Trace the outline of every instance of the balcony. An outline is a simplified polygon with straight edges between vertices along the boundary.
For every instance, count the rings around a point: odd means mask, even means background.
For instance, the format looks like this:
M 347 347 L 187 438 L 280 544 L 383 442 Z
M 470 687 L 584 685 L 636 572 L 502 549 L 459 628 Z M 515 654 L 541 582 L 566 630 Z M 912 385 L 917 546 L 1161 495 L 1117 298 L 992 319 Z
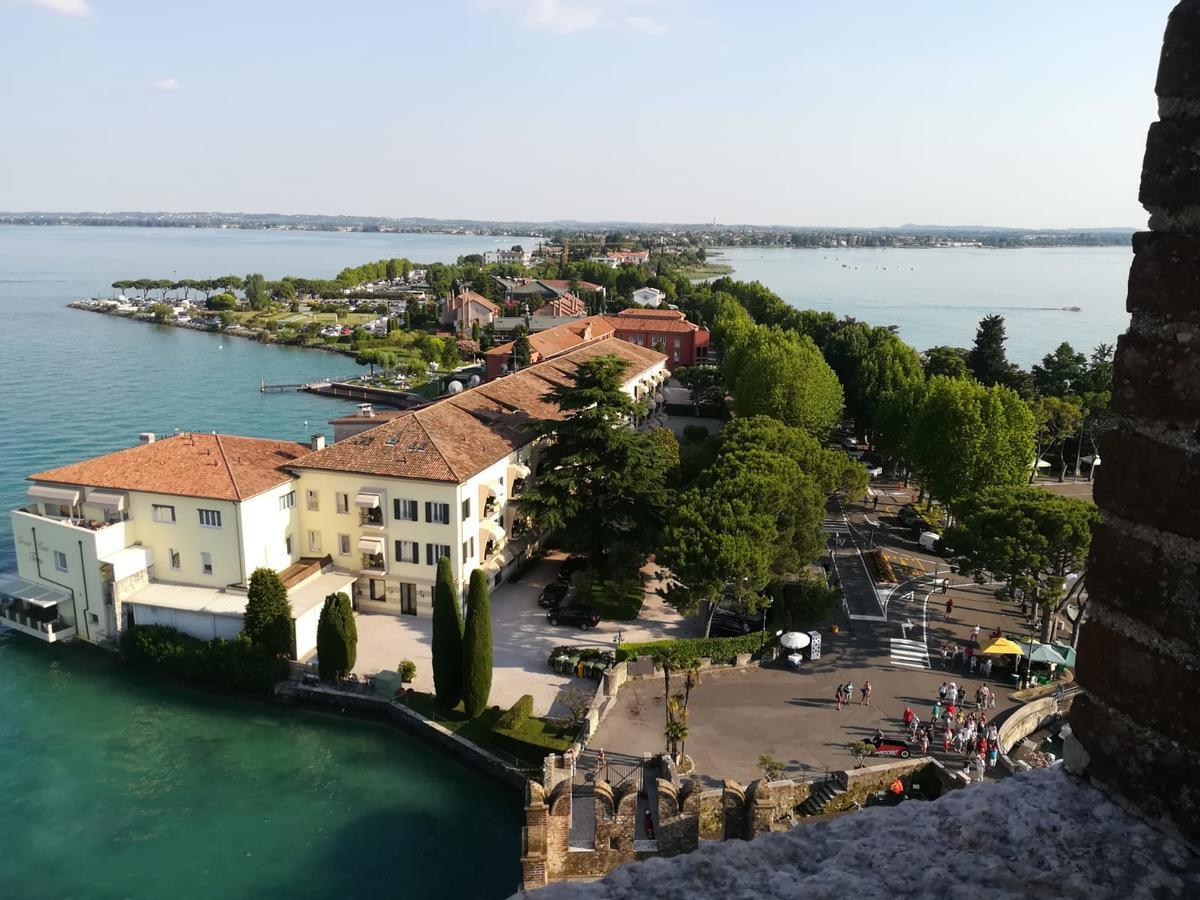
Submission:
M 75 636 L 74 626 L 59 618 L 42 618 L 30 609 L 22 609 L 16 604 L 0 609 L 0 624 L 48 642 L 67 641 Z
M 105 519 L 99 519 L 83 517 L 80 509 L 76 507 L 71 509 L 71 515 L 59 516 L 46 514 L 40 511 L 38 505 L 34 504 L 29 506 L 18 508 L 18 512 L 37 517 L 53 523 L 72 526 L 90 531 L 100 531 L 115 526 L 124 524 L 129 518 L 127 513 L 119 513 Z

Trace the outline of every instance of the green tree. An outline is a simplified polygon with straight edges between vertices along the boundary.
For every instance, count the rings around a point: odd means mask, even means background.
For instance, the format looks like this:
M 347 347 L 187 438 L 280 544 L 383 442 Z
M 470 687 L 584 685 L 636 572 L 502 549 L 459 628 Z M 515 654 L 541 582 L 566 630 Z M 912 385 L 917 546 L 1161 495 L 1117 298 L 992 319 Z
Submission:
M 823 348 L 824 355 L 844 388 L 846 412 L 853 420 L 858 434 L 867 435 L 872 432 L 874 415 L 881 400 L 886 395 L 925 382 L 919 355 L 888 328 L 870 326 L 855 321 L 846 325 L 833 334 Z
M 349 596 L 343 592 L 327 595 L 321 611 L 317 629 L 317 646 L 319 674 L 322 679 L 332 681 L 346 676 L 353 668 L 356 661 L 357 635 L 356 624 Z
M 1068 342 L 1063 341 L 1053 353 L 1044 356 L 1041 364 L 1033 366 L 1031 371 L 1033 386 L 1040 395 L 1048 397 L 1067 397 L 1078 393 L 1087 372 L 1087 358 L 1081 353 L 1077 353 Z
M 441 557 L 437 564 L 432 622 L 432 663 L 435 693 L 438 704 L 447 709 L 454 709 L 462 699 L 463 687 L 463 624 L 457 590 L 454 580 L 451 561 L 446 557 Z
M 922 363 L 927 377 L 941 375 L 953 378 L 966 378 L 969 374 L 968 361 L 968 351 L 963 348 L 944 346 L 937 346 L 924 351 Z
M 490 694 L 493 672 L 493 657 L 492 634 L 487 574 L 476 568 L 472 573 L 469 586 L 462 661 L 463 665 L 462 688 L 464 709 L 468 716 L 476 717 L 486 708 Z
M 774 328 L 756 326 L 727 350 L 722 363 L 722 370 L 733 396 L 736 411 L 741 416 L 768 415 L 819 436 L 827 434 L 839 420 L 843 402 L 843 391 L 836 375 L 811 339 Z
M 274 299 L 289 303 L 297 299 L 297 292 L 293 283 L 287 280 L 280 280 L 282 281 L 271 282 L 269 286 L 269 293 Z
M 293 651 L 293 630 L 291 605 L 285 588 L 277 573 L 269 568 L 261 567 L 253 571 L 250 580 L 244 617 L 243 630 L 252 643 L 277 656 L 291 655 Z
M 1006 337 L 1004 318 L 999 315 L 989 315 L 982 318 L 979 324 L 974 344 L 968 354 L 967 363 L 971 373 L 978 381 L 987 386 L 1006 383 L 1010 372 L 1011 366 L 1007 359 L 1005 347 Z
M 172 307 L 164 303 L 154 303 L 149 308 L 150 314 L 153 321 L 160 324 L 164 324 L 174 319 L 174 311 Z
M 910 443 L 914 419 L 925 398 L 926 384 L 911 383 L 897 390 L 884 394 L 876 404 L 873 420 L 872 444 L 889 468 L 906 473 L 911 465 Z
M 390 282 L 396 280 L 398 273 L 398 261 L 395 259 L 389 259 L 386 264 L 385 273 L 386 279 Z
M 992 579 L 1004 581 L 1010 598 L 1018 591 L 1041 611 L 1041 641 L 1048 642 L 1052 636 L 1054 616 L 1066 605 L 1068 575 L 1083 573 L 1093 531 L 1100 520 L 1099 510 L 1089 502 L 1057 495 L 1033 486 L 993 488 L 980 495 L 962 514 L 958 523 L 944 534 L 941 544 L 979 584 Z
M 249 308 L 253 310 L 263 310 L 269 305 L 269 295 L 264 277 L 256 272 L 245 276 L 243 289 Z
M 513 362 L 516 369 L 525 368 L 531 364 L 532 352 L 529 338 L 524 326 L 519 326 L 517 330 L 517 335 L 513 343 Z
M 216 311 L 227 310 L 232 310 L 236 308 L 237 302 L 236 297 L 229 293 L 220 293 L 206 299 L 205 304 L 207 309 Z
M 978 382 L 936 376 L 929 380 L 923 401 L 914 416 L 908 448 L 914 470 L 919 474 L 923 489 L 955 511 L 963 501 L 993 485 L 1017 485 L 1026 480 L 1034 450 L 1034 421 L 1028 406 L 1010 389 L 997 385 L 987 388 Z
M 593 564 L 602 568 L 606 551 L 630 550 L 642 553 L 652 546 L 667 504 L 666 480 L 669 463 L 660 446 L 648 435 L 624 426 L 641 408 L 622 388 L 628 361 L 616 356 L 600 356 L 582 362 L 571 376 L 571 383 L 551 389 L 545 398 L 557 405 L 567 418 L 533 425 L 536 434 L 554 439 L 542 453 L 538 477 L 524 495 L 523 505 L 541 526 L 558 531 L 561 542 L 570 549 L 590 550 Z
M 1051 452 L 1057 448 L 1061 451 L 1059 481 L 1064 480 L 1066 467 L 1065 441 L 1080 431 L 1084 416 L 1080 403 L 1076 399 L 1052 396 L 1035 398 L 1029 405 L 1034 422 L 1035 448 L 1035 459 L 1027 481 L 1033 482 L 1038 470 L 1036 463 L 1040 462 L 1042 451 Z

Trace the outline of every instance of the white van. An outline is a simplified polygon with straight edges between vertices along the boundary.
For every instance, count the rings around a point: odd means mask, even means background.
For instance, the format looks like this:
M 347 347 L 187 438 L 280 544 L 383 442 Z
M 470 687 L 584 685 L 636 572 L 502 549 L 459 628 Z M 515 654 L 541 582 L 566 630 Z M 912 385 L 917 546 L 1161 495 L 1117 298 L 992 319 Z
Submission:
M 922 549 L 934 552 L 937 544 L 940 539 L 940 535 L 935 532 L 929 531 L 925 531 L 920 534 L 918 539 L 919 545 Z

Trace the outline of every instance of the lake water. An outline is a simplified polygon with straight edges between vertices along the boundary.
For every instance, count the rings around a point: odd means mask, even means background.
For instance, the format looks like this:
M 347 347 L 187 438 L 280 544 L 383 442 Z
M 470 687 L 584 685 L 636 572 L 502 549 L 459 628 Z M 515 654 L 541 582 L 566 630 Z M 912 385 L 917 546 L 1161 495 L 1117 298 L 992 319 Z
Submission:
M 919 350 L 938 345 L 971 347 L 979 319 L 994 312 L 1005 316 L 1009 359 L 1028 368 L 1065 340 L 1086 354 L 1099 343 L 1113 343 L 1128 327 L 1125 297 L 1132 250 L 1127 247 L 1009 249 L 1005 250 L 965 248 L 911 249 L 839 249 L 730 248 L 713 259 L 733 265 L 735 279 L 758 280 L 796 307 L 835 311 L 877 325 L 897 325 L 900 337 Z M 1079 312 L 1063 311 L 1072 306 L 1081 307 Z
M 160 898 L 505 897 L 519 883 L 520 799 L 413 738 L 386 726 L 232 700 L 149 681 L 92 649 L 46 645 L 6 632 L 0 646 L 0 898 Z M 0 227 L 0 370 L 5 378 L 0 418 L 0 572 L 15 568 L 7 511 L 23 501 L 27 473 L 135 443 L 138 431 L 209 430 L 303 440 L 349 405 L 305 394 L 260 395 L 258 381 L 293 382 L 356 370 L 345 357 L 126 321 L 64 308 L 70 300 L 104 291 L 113 280 L 126 277 L 185 278 L 260 271 L 267 275 L 331 276 L 344 266 L 393 255 L 434 262 L 514 242 L 470 237 L 156 229 Z

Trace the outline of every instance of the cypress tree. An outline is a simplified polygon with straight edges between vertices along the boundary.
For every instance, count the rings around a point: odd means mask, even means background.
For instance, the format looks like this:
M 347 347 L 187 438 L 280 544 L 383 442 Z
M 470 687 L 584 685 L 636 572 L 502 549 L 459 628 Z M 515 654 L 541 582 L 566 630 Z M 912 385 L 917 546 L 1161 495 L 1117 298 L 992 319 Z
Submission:
M 276 572 L 269 568 L 258 568 L 252 573 L 244 617 L 243 631 L 254 645 L 261 647 L 276 656 L 290 655 L 293 651 L 293 629 L 291 615 L 291 608 L 286 589 Z
M 462 689 L 464 709 L 468 716 L 476 717 L 486 708 L 490 693 L 493 672 L 492 635 L 487 575 L 481 569 L 474 569 L 470 580 L 462 660 L 463 666 Z
M 438 704 L 447 709 L 455 708 L 462 698 L 462 664 L 463 624 L 450 559 L 442 556 L 438 562 L 434 594 L 432 633 L 432 663 L 435 693 Z
M 318 666 L 320 677 L 326 680 L 334 680 L 344 676 L 352 670 L 356 660 L 357 633 L 350 599 L 344 592 L 327 596 L 318 621 L 317 638 Z

